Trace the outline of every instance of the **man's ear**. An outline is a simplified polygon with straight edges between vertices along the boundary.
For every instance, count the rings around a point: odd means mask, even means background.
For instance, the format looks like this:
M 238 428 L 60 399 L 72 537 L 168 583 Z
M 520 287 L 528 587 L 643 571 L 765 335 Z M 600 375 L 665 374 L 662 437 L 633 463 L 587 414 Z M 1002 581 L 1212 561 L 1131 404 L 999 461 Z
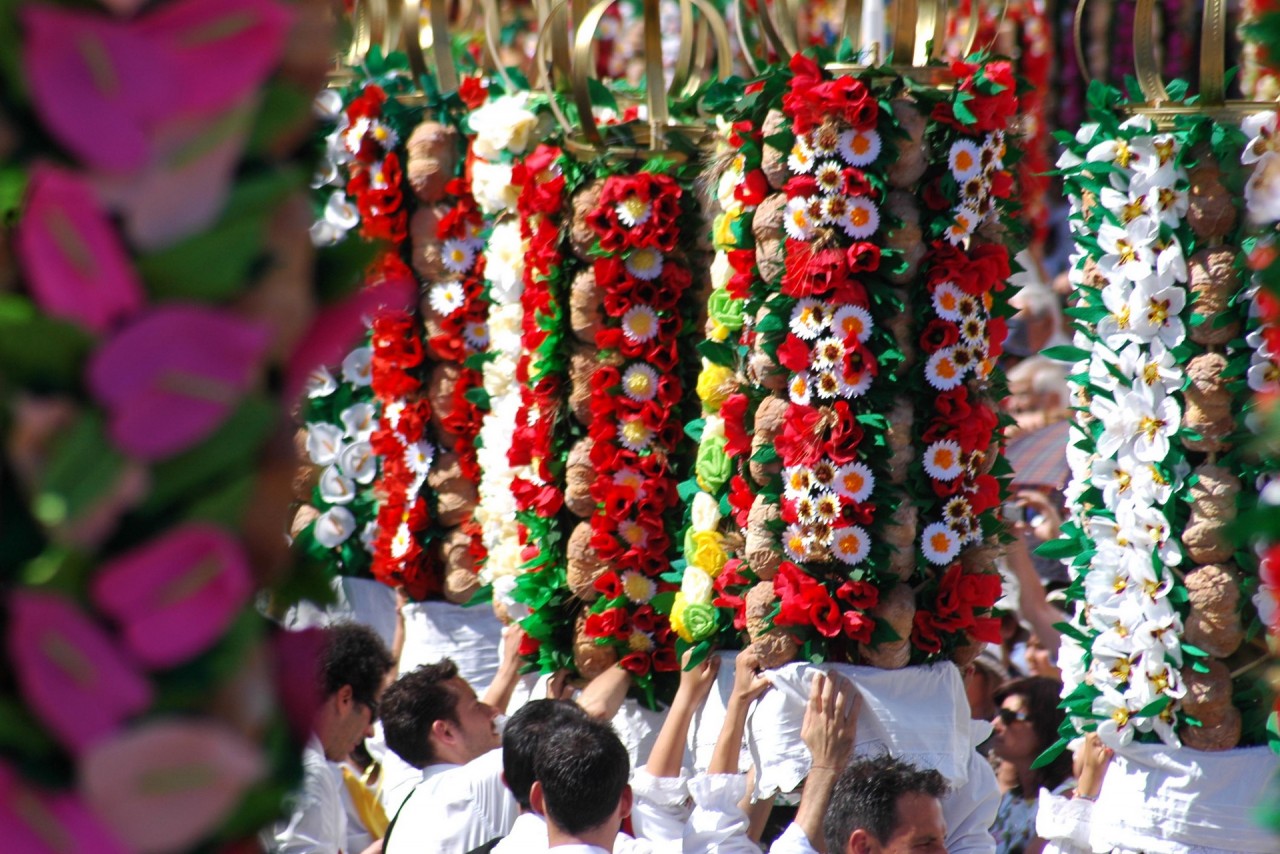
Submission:
M 634 801 L 633 791 L 631 785 L 627 784 L 622 792 L 619 803 L 619 819 L 625 819 L 631 814 Z
M 354 704 L 354 690 L 350 684 L 345 684 L 339 688 L 337 692 L 333 695 L 340 710 L 345 710 Z
M 545 817 L 546 813 L 545 808 L 545 798 L 541 783 L 535 780 L 531 786 L 529 798 L 531 807 L 535 813 Z
M 454 736 L 453 728 L 448 720 L 442 719 L 438 719 L 432 723 L 430 730 L 430 736 L 434 736 L 437 741 L 447 744 L 452 743 Z
M 868 831 L 862 828 L 858 828 L 853 831 L 846 845 L 844 854 L 869 854 L 872 850 L 871 844 L 872 840 Z

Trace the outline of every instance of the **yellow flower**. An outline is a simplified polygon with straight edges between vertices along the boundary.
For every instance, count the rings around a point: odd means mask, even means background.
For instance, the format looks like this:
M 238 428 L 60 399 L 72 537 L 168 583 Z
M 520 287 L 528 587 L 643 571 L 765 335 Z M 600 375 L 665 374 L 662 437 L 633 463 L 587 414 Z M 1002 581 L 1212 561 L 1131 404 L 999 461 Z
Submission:
M 687 602 L 682 592 L 677 592 L 674 599 L 669 617 L 669 622 L 673 630 L 683 639 L 687 642 L 692 642 L 692 636 L 683 621 L 683 614 L 687 607 Z
M 714 578 L 719 574 L 729 559 L 721 544 L 721 535 L 716 531 L 700 531 L 694 533 L 692 538 L 695 546 L 693 553 L 689 558 L 689 562 Z
M 718 411 L 733 389 L 729 384 L 734 376 L 734 371 L 728 367 L 707 362 L 699 375 L 697 382 L 697 394 L 703 402 L 706 409 L 714 412 Z
M 711 340 L 719 342 L 727 340 L 730 330 L 717 321 L 712 320 L 708 336 Z
M 740 216 L 740 210 L 730 210 L 716 217 L 713 228 L 713 246 L 719 250 L 736 248 L 736 241 L 733 229 L 733 225 Z

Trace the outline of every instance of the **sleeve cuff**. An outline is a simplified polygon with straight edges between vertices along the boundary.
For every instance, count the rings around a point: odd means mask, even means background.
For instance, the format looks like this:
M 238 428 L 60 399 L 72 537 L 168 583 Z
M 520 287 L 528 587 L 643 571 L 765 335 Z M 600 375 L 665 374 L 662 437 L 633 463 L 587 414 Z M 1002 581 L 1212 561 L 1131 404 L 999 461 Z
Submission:
M 635 769 L 632 776 L 631 785 L 636 796 L 661 807 L 677 807 L 682 805 L 690 798 L 687 778 L 682 775 L 677 777 L 655 777 L 643 766 Z
M 1064 797 L 1042 789 L 1040 793 L 1036 819 L 1036 834 L 1047 841 L 1068 841 L 1088 850 L 1092 815 L 1094 803 L 1090 800 Z
M 746 775 L 741 773 L 729 774 L 716 774 L 700 773 L 688 780 L 688 790 L 697 807 L 720 812 L 737 811 L 739 803 L 746 794 Z

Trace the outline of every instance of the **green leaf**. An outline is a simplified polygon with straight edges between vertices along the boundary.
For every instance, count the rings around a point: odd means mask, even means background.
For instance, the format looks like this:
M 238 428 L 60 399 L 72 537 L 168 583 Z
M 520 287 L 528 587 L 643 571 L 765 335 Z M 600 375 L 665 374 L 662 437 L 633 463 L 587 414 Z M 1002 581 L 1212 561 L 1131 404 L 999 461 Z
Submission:
M 264 177 L 247 180 L 235 188 L 219 221 L 212 228 L 162 250 L 140 257 L 138 267 L 152 296 L 158 299 L 192 299 L 202 301 L 222 301 L 237 295 L 251 277 L 251 269 L 263 254 L 268 224 L 280 201 L 299 185 L 297 172 L 273 172 Z
M 1142 717 L 1154 717 L 1160 714 L 1171 702 L 1171 698 L 1167 695 L 1163 695 L 1158 698 L 1141 709 L 1137 712 L 1137 716 Z
M 660 614 L 669 614 L 676 595 L 676 591 L 667 591 L 653 596 L 649 603 L 655 611 Z
M 1031 767 L 1034 771 L 1045 767 L 1053 763 L 1069 745 L 1070 739 L 1062 737 L 1047 749 L 1032 763 Z
M 30 300 L 17 295 L 0 295 L 0 375 L 19 383 L 48 389 L 73 390 L 79 385 L 83 364 L 93 346 L 93 338 L 78 327 L 39 312 Z
M 736 348 L 728 343 L 705 339 L 696 344 L 699 354 L 716 364 L 731 367 L 736 364 Z
M 491 410 L 491 401 L 489 393 L 481 386 L 477 386 L 465 391 L 464 398 L 469 402 L 486 411 Z
M 1078 347 L 1067 345 L 1060 345 L 1062 346 L 1051 347 L 1041 351 L 1041 355 L 1050 359 L 1067 362 L 1078 362 L 1089 358 L 1090 354 L 1088 351 Z
M 1035 549 L 1034 553 L 1039 556 L 1052 559 L 1067 559 L 1076 556 L 1079 552 L 1079 544 L 1071 539 L 1061 538 L 1059 539 L 1046 541 Z
M 56 439 L 37 492 L 33 507 L 36 518 L 51 529 L 72 524 L 91 509 L 116 486 L 126 467 L 126 460 L 107 437 L 103 418 L 98 412 L 90 411 L 81 415 L 73 425 Z

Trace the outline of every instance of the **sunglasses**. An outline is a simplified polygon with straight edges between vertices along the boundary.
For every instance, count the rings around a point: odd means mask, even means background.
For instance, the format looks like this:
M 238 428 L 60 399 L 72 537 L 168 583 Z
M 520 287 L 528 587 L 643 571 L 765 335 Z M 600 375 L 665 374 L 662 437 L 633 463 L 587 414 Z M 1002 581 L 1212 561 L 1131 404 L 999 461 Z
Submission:
M 1024 710 L 1017 711 L 1005 708 L 1000 708 L 997 713 L 998 717 L 1004 725 L 1009 726 L 1017 722 L 1026 722 L 1029 718 L 1028 713 Z

